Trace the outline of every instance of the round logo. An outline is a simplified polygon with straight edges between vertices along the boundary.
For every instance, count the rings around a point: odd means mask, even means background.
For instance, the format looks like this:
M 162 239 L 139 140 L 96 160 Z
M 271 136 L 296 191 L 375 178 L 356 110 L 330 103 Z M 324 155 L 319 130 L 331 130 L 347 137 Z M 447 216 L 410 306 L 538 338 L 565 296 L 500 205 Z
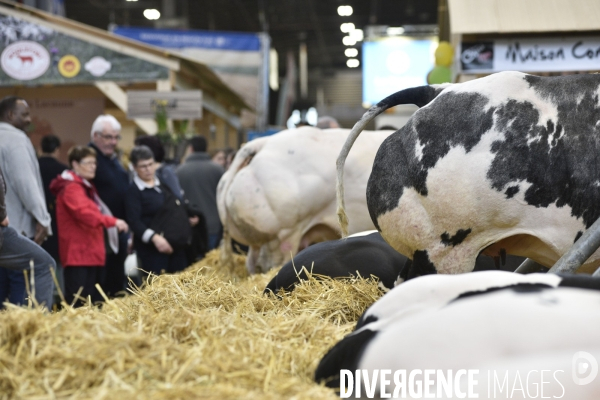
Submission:
M 597 359 L 592 354 L 583 351 L 579 351 L 572 357 L 572 374 L 575 385 L 586 385 L 592 382 L 598 374 L 599 365 Z
M 84 68 L 94 76 L 98 77 L 102 76 L 111 69 L 111 63 L 103 57 L 99 56 L 95 56 L 88 61 L 85 65 Z
M 0 65 L 3 71 L 9 76 L 18 80 L 31 80 L 39 77 L 46 72 L 50 65 L 50 56 L 48 52 L 43 46 L 36 42 L 30 41 L 21 41 L 12 44 L 6 47 L 0 56 Z
M 58 67 L 60 74 L 67 78 L 71 78 L 75 76 L 79 73 L 81 68 L 81 64 L 77 57 L 73 55 L 65 55 L 59 60 Z

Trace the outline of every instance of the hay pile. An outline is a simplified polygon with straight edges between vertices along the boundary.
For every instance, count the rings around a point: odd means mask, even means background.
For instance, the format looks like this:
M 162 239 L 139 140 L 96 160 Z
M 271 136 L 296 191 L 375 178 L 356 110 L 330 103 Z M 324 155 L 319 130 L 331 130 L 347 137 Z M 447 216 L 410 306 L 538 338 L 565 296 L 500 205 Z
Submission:
M 352 329 L 356 320 L 381 294 L 375 282 L 354 278 L 345 282 L 329 280 L 319 282 L 314 279 L 302 284 L 292 293 L 279 300 L 272 296 L 264 296 L 261 291 L 276 272 L 247 278 L 241 257 L 236 258 L 236 268 L 233 272 L 223 271 L 218 262 L 218 252 L 212 251 L 206 259 L 180 274 L 154 277 L 150 283 L 127 297 L 109 301 L 102 307 L 67 308 L 57 313 L 45 314 L 38 310 L 12 307 L 0 314 L 0 399 L 123 399 L 127 398 L 146 399 L 316 399 L 337 398 L 334 392 L 311 381 L 318 361 L 328 349 Z

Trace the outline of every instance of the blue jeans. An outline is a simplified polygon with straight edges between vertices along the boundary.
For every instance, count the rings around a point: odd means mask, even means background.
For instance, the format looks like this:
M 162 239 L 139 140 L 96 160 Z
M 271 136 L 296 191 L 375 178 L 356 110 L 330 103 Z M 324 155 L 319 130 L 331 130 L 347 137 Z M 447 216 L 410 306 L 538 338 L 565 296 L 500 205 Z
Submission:
M 19 305 L 27 304 L 26 297 L 27 299 L 27 294 L 24 273 L 20 270 L 12 270 L 0 267 L 0 301 L 2 302 L 7 301 L 12 304 Z M 0 304 L 0 309 L 4 308 L 2 304 Z
M 4 239 L 0 252 L 0 266 L 11 271 L 15 271 L 13 275 L 20 274 L 23 276 L 23 270 L 27 270 L 30 281 L 34 279 L 34 284 L 31 290 L 35 290 L 35 298 L 40 305 L 43 305 L 50 309 L 53 303 L 53 297 L 54 283 L 51 271 L 56 267 L 54 259 L 44 250 L 34 242 L 26 237 L 17 233 L 12 227 L 0 227 Z M 21 289 L 17 285 L 11 285 L 9 298 L 20 295 L 16 292 Z M 30 261 L 33 261 L 33 277 L 31 276 L 30 267 Z M 0 286 L 6 284 L 0 281 Z M 3 298 L 0 301 L 4 302 L 7 299 Z

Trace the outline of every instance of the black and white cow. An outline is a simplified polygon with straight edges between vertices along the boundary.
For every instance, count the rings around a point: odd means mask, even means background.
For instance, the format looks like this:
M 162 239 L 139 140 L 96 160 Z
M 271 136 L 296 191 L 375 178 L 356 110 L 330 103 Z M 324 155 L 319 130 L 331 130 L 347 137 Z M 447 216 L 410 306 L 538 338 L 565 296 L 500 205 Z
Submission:
M 286 263 L 266 287 L 265 293 L 271 292 L 276 293 L 282 288 L 287 291 L 292 291 L 298 281 L 308 279 L 306 272 L 307 270 L 316 275 L 321 275 L 335 278 L 361 275 L 364 278 L 368 278 L 372 275 L 378 278 L 381 284 L 388 289 L 392 289 L 408 259 L 396 251 L 387 244 L 378 232 L 372 231 L 366 235 L 352 236 L 342 240 L 327 241 L 315 244 L 305 249 L 296 255 L 293 260 Z
M 339 389 L 340 370 L 405 370 L 422 369 L 447 370 L 497 368 L 502 365 L 515 369 L 524 365 L 542 367 L 548 362 L 547 355 L 568 353 L 568 360 L 554 359 L 569 362 L 577 351 L 599 352 L 600 348 L 596 338 L 596 330 L 600 328 L 600 279 L 581 275 L 560 276 L 553 274 L 535 274 L 523 275 L 499 271 L 488 271 L 453 276 L 437 275 L 420 277 L 397 286 L 368 309 L 360 320 L 355 331 L 336 344 L 322 359 L 315 373 L 315 380 Z M 600 388 L 600 378 L 596 390 Z
M 600 215 L 600 107 L 600 74 L 588 74 L 554 77 L 539 77 L 516 72 L 502 72 L 464 83 L 426 86 L 407 89 L 390 96 L 369 110 L 353 129 L 338 159 L 338 213 L 343 232 L 346 220 L 343 208 L 343 164 L 352 144 L 366 124 L 381 112 L 395 105 L 412 103 L 421 107 L 403 127 L 385 140 L 377 153 L 367 187 L 367 204 L 373 222 L 387 242 L 398 251 L 411 257 L 413 261 L 408 277 L 437 273 L 460 273 L 472 271 L 477 256 L 482 253 L 494 256 L 503 251 L 530 258 L 547 267 L 552 266 Z M 600 263 L 600 252 L 596 251 L 579 271 L 592 272 Z
M 306 270 L 315 275 L 329 276 L 333 278 L 355 276 L 359 275 L 366 279 L 372 275 L 378 278 L 385 289 L 391 289 L 396 284 L 404 280 L 404 276 L 408 271 L 412 262 L 392 248 L 381 236 L 376 230 L 353 235 L 345 239 L 322 242 L 313 245 L 301 251 L 291 261 L 287 262 L 265 288 L 265 293 L 271 292 L 276 293 L 282 288 L 286 291 L 292 291 L 300 280 L 308 279 Z M 476 259 L 475 271 L 499 269 L 513 271 L 523 262 L 525 258 L 514 256 L 506 256 L 503 260 L 499 257 L 495 260 L 486 256 L 481 256 Z
M 593 278 L 586 274 L 548 274 L 538 273 L 525 275 L 510 273 L 506 271 L 481 271 L 465 275 L 439 275 L 427 276 L 421 279 L 409 280 L 385 295 L 365 311 L 359 320 L 355 329 L 359 329 L 371 323 L 381 322 L 405 317 L 415 313 L 440 309 L 456 299 L 473 294 L 482 293 L 518 285 L 544 285 L 551 288 L 562 287 L 572 287 L 584 289 L 600 290 L 600 278 Z

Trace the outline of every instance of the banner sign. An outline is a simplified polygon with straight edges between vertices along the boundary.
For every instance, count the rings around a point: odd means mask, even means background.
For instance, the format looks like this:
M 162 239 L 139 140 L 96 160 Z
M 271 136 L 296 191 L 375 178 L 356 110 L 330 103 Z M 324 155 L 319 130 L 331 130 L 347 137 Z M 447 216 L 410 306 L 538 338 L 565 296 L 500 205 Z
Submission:
M 470 72 L 495 72 L 509 70 L 529 72 L 551 72 L 600 70 L 600 37 L 572 37 L 567 38 L 517 39 L 506 39 L 490 41 L 461 43 L 460 61 L 462 70 Z
M 180 91 L 166 92 L 152 91 L 132 90 L 127 92 L 127 115 L 129 119 L 140 118 L 155 118 L 156 114 L 157 108 L 161 106 L 165 108 L 168 118 L 175 119 L 202 119 L 202 93 L 200 90 Z
M 58 32 L 52 29 L 13 17 L 0 14 L 0 86 L 9 86 L 21 84 L 46 84 L 89 83 L 100 80 L 123 81 L 131 82 L 140 81 L 154 81 L 160 79 L 167 79 L 169 75 L 167 68 L 95 45 Z
M 204 31 L 188 31 L 161 29 L 119 27 L 113 29 L 113 33 L 150 44 L 155 46 L 173 49 L 200 48 L 218 50 L 256 52 L 260 50 L 261 46 L 259 37 L 255 34 L 226 32 Z
M 268 82 L 267 78 L 268 66 L 268 54 L 270 46 L 270 38 L 264 34 L 205 31 L 198 30 L 184 31 L 164 29 L 132 28 L 120 27 L 113 29 L 113 33 L 132 39 L 181 53 L 210 67 L 231 89 L 237 93 L 252 107 L 257 110 L 258 119 L 265 118 L 267 114 L 261 115 L 268 105 Z M 250 121 L 247 125 L 254 124 Z

